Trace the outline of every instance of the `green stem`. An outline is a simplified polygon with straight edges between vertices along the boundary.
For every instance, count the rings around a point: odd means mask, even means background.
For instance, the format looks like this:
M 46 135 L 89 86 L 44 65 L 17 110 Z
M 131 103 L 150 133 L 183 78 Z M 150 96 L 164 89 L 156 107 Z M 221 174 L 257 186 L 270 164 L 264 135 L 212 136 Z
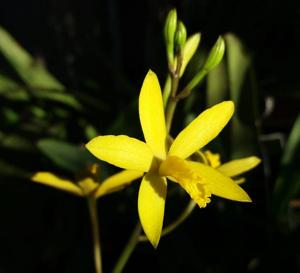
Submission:
M 177 99 L 176 94 L 178 90 L 179 80 L 179 75 L 182 62 L 182 57 L 180 52 L 179 55 L 177 57 L 178 60 L 176 69 L 175 71 L 170 73 L 171 86 L 171 90 L 169 94 L 168 101 L 167 105 L 165 105 L 166 109 L 166 122 L 167 132 L 170 132 L 172 122 L 175 111 L 177 104 L 178 100 Z
M 174 230 L 184 222 L 188 217 L 194 209 L 196 206 L 196 204 L 192 199 L 188 204 L 186 208 L 184 210 L 178 217 L 176 220 L 162 230 L 162 232 L 161 237 L 162 237 L 168 234 Z M 147 237 L 143 235 L 139 237 L 139 241 L 141 242 L 148 241 Z
M 101 249 L 99 231 L 98 215 L 96 198 L 92 196 L 88 196 L 87 198 L 89 211 L 90 215 L 92 231 L 93 235 L 93 242 L 94 254 L 95 272 L 98 273 L 102 273 L 102 266 Z
M 117 262 L 112 272 L 113 273 L 121 273 L 123 270 L 128 260 L 135 248 L 139 241 L 139 237 L 141 232 L 141 226 L 139 222 L 138 222 L 135 228 L 132 233 L 130 238 L 124 249 Z
M 171 77 L 168 73 L 166 80 L 163 91 L 163 102 L 165 108 L 167 104 L 171 93 Z
M 166 124 L 167 132 L 170 132 L 172 122 L 175 111 L 177 104 L 177 100 L 172 97 L 171 97 L 169 102 L 168 105 L 166 112 Z
M 202 69 L 184 88 L 178 95 L 178 99 L 182 99 L 187 97 L 191 92 L 202 80 L 205 76 L 206 76 L 207 72 L 206 70 Z

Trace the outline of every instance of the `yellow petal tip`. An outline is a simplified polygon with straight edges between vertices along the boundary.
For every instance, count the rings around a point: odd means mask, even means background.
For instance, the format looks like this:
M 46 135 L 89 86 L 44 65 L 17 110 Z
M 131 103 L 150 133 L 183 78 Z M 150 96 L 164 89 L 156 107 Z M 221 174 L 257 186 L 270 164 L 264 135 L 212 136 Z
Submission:
M 225 106 L 226 104 L 228 108 L 233 110 L 231 111 L 234 112 L 235 106 L 233 101 L 225 101 L 223 102 Z
M 157 75 L 156 74 L 153 70 L 149 69 L 147 73 L 146 78 L 153 78 L 157 79 Z
M 254 164 L 255 162 L 255 166 L 259 165 L 261 162 L 262 160 L 258 157 L 254 156 L 252 157 L 253 159 Z
M 245 202 L 252 203 L 253 202 L 249 195 L 247 194 L 246 198 L 243 200 L 240 201 Z

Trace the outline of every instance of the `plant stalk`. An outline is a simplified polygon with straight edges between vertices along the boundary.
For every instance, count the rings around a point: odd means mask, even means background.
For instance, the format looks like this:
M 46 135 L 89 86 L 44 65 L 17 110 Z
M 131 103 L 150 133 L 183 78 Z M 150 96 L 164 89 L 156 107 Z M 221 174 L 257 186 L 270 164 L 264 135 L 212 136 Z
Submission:
M 112 273 L 121 273 L 123 270 L 127 262 L 134 250 L 139 241 L 139 237 L 141 232 L 141 226 L 139 222 L 138 222 L 129 239 L 126 245 L 117 262 L 113 269 Z
M 93 244 L 94 254 L 95 272 L 98 273 L 102 273 L 102 265 L 101 248 L 99 232 L 99 225 L 98 218 L 97 203 L 96 198 L 93 196 L 88 196 L 87 198 L 89 211 L 90 215 L 92 232 L 93 234 Z

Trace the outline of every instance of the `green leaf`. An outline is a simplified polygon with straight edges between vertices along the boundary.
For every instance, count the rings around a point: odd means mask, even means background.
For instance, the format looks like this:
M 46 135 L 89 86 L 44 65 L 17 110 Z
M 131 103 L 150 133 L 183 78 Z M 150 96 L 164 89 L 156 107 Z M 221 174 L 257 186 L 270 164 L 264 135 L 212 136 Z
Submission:
M 0 159 L 0 172 L 1 176 L 10 176 L 19 177 L 23 177 L 27 174 L 26 171 L 12 164 Z
M 11 65 L 16 71 L 20 77 L 30 88 L 32 95 L 38 97 L 63 103 L 75 108 L 76 109 L 80 109 L 81 105 L 73 95 L 65 93 L 65 87 L 50 73 L 47 70 L 42 64 L 42 63 L 32 57 L 25 49 L 21 47 L 13 37 L 4 29 L 0 25 L 0 51 Z M 7 85 L 7 78 L 6 83 Z
M 279 175 L 276 181 L 274 190 L 273 195 L 273 210 L 276 216 L 279 221 L 285 221 L 287 216 L 287 212 L 289 204 L 289 201 L 299 193 L 300 189 L 299 177 L 300 145 L 300 116 L 299 114 L 294 124 L 284 149 L 283 155 L 281 161 L 281 166 Z
M 10 100 L 27 101 L 29 98 L 29 96 L 25 89 L 20 87 L 17 83 L 9 78 L 2 74 L 0 74 L 0 96 L 2 96 Z
M 71 95 L 67 93 L 62 93 L 58 92 L 55 90 L 45 90 L 41 89 L 37 88 L 39 89 L 32 89 L 31 92 L 32 96 L 37 97 L 42 99 L 61 103 L 69 106 L 76 109 L 81 109 L 81 106 L 77 100 Z
M 258 146 L 255 122 L 257 115 L 257 98 L 255 81 L 252 66 L 252 62 L 250 54 L 245 49 L 243 44 L 237 37 L 232 34 L 228 34 L 224 36 L 226 44 L 227 52 L 228 81 L 229 87 L 230 99 L 234 101 L 236 109 L 231 124 L 231 137 L 232 141 L 231 145 L 232 149 L 232 157 L 237 158 L 257 154 Z
M 0 131 L 0 147 L 10 149 L 15 152 L 16 151 L 32 151 L 34 148 L 34 146 L 30 140 L 20 135 L 14 134 L 7 134 L 3 132 Z
M 226 65 L 224 61 L 222 61 L 215 69 L 208 73 L 207 78 L 207 107 L 211 107 L 216 104 L 227 99 L 228 97 L 228 81 Z
M 30 86 L 35 86 L 41 88 L 48 88 L 55 89 L 60 91 L 64 91 L 64 86 L 57 80 L 38 62 L 23 48 L 19 45 L 15 39 L 4 29 L 0 26 L 0 50 L 5 57 L 18 73 L 23 80 Z
M 53 161 L 53 163 L 62 168 L 73 172 L 77 172 L 85 168 L 89 165 L 97 161 L 85 148 L 70 144 L 69 143 L 52 139 L 43 139 L 38 142 L 38 147 L 43 154 Z

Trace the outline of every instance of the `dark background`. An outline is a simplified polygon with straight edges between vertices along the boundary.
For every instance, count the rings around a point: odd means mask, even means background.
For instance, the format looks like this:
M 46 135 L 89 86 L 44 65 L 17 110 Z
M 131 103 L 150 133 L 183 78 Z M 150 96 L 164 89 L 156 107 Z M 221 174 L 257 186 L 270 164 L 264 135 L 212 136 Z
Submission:
M 137 111 L 129 116 L 128 127 L 115 125 L 115 120 L 130 109 L 136 109 L 136 99 L 143 79 L 148 69 L 152 68 L 163 82 L 166 71 L 166 60 L 162 32 L 165 16 L 175 6 L 190 35 L 198 31 L 202 32 L 203 49 L 210 48 L 219 35 L 232 32 L 242 39 L 252 55 L 259 93 L 259 103 L 262 109 L 267 95 L 275 100 L 274 111 L 261 123 L 262 133 L 280 132 L 286 138 L 300 109 L 299 51 L 300 45 L 300 1 L 247 1 L 225 0 L 161 1 L 73 1 L 61 0 L 33 1 L 3 0 L 0 5 L 0 24 L 27 50 L 42 62 L 67 88 L 94 98 L 94 105 L 83 101 L 85 119 L 92 123 L 100 134 L 114 131 L 140 137 Z M 248 176 L 249 184 L 245 187 L 254 200 L 253 204 L 240 204 L 215 198 L 213 204 L 204 210 L 196 209 L 188 220 L 174 232 L 162 239 L 156 252 L 148 243 L 139 245 L 130 260 L 124 272 L 199 272 L 203 273 L 232 272 L 299 272 L 299 229 L 281 229 L 271 215 L 269 199 L 279 167 L 282 150 L 269 156 L 271 172 L 267 180 L 264 175 L 262 166 Z M 28 179 L 10 175 L 0 175 L 0 273 L 33 272 L 93 272 L 92 247 L 89 220 L 85 200 L 43 186 L 30 184 Z M 99 201 L 101 236 L 103 243 L 104 272 L 110 272 L 128 237 L 137 220 L 136 199 L 138 184 L 123 192 L 116 193 L 113 197 L 105 197 Z M 31 153 L 11 151 L 1 147 L 2 156 L 15 165 L 20 164 L 30 172 L 46 170 L 64 173 L 34 149 Z M 78 124 L 79 113 L 75 112 L 62 123 L 68 129 L 65 138 L 70 143 L 81 144 L 87 141 Z M 188 200 L 185 195 L 175 199 L 170 193 L 166 211 L 166 222 L 170 222 Z M 4 58 L 0 56 L 0 69 L 13 78 L 18 78 Z M 30 140 L 33 147 L 38 139 L 50 136 L 46 129 L 32 136 Z M 51 106 L 38 101 L 39 105 L 49 111 L 49 125 L 56 122 Z M 25 122 L 31 120 L 25 104 L 17 106 Z M 2 115 L 2 132 L 18 132 L 15 126 L 6 124 Z M 1 105 L 11 106 L 5 100 L 1 99 Z

